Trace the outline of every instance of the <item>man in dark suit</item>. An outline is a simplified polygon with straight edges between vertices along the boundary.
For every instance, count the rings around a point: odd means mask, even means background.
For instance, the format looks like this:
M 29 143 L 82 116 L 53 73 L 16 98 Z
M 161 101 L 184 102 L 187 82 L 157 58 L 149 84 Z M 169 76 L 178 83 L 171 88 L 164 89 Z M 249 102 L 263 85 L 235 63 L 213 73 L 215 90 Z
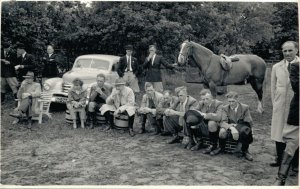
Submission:
M 48 45 L 47 48 L 47 53 L 43 56 L 42 61 L 43 64 L 42 73 L 43 82 L 49 78 L 59 77 L 59 72 L 58 67 L 59 61 L 59 57 L 55 52 L 54 54 L 54 49 L 52 45 Z
M 135 92 L 140 92 L 137 76 L 139 75 L 140 71 L 140 70 L 137 59 L 136 58 L 132 56 L 133 48 L 133 46 L 132 45 L 128 45 L 125 47 L 126 51 L 126 55 L 120 58 L 119 65 L 117 71 L 118 75 L 124 79 L 129 87 Z
M 17 77 L 20 82 L 21 82 L 24 80 L 23 76 L 25 76 L 28 71 L 36 72 L 35 71 L 35 64 L 33 55 L 27 53 L 25 49 L 25 45 L 21 43 L 18 43 L 17 46 L 17 56 L 18 56 L 17 60 L 17 64 L 15 67 L 15 68 L 17 72 Z
M 161 55 L 157 55 L 156 52 L 157 49 L 156 48 L 154 45 L 150 45 L 149 48 L 149 55 L 146 59 L 143 65 L 143 68 L 148 69 L 146 73 L 146 82 L 151 82 L 154 87 L 155 90 L 159 92 L 163 92 L 163 88 L 162 81 L 161 72 L 160 68 L 162 63 L 166 68 L 173 69 L 174 67 L 174 66 L 167 63 Z
M 15 99 L 17 99 L 18 86 L 19 86 L 18 82 L 16 78 L 16 74 L 14 66 L 15 64 L 16 59 L 16 55 L 14 51 L 12 49 L 9 43 L 3 43 L 1 46 L 1 102 L 4 102 L 5 98 L 5 94 L 7 93 L 6 88 L 8 84 L 14 95 Z

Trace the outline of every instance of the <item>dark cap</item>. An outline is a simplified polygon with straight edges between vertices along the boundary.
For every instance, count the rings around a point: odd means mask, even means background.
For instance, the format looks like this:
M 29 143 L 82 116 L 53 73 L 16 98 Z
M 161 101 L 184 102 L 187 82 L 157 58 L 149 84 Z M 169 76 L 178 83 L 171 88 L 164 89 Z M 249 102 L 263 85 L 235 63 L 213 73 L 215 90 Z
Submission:
M 25 51 L 25 45 L 22 43 L 17 43 L 16 46 L 17 49 L 24 49 Z
M 133 46 L 131 45 L 127 45 L 126 47 L 125 45 L 125 50 L 133 50 Z

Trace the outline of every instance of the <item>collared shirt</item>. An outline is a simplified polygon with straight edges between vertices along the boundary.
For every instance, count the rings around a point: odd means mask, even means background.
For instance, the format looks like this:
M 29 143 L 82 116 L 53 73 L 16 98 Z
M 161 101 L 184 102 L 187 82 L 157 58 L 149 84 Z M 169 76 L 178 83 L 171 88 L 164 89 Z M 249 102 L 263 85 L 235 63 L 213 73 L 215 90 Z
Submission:
M 48 54 L 49 58 L 50 57 L 54 54 L 52 53 L 53 54 Z
M 132 71 L 132 66 L 131 62 L 132 64 L 131 60 L 131 56 L 126 55 L 127 62 L 127 66 L 129 65 L 129 69 L 128 66 L 126 69 L 126 71 Z
M 182 103 L 180 103 L 180 112 L 185 112 L 185 110 L 186 112 L 185 107 L 187 103 L 188 98 L 186 97 L 185 101 Z
M 22 55 L 22 58 L 24 58 L 26 54 L 26 53 L 25 51 Z
M 154 63 L 154 59 L 155 61 L 156 54 L 154 54 L 152 58 L 152 60 L 151 64 L 153 65 Z

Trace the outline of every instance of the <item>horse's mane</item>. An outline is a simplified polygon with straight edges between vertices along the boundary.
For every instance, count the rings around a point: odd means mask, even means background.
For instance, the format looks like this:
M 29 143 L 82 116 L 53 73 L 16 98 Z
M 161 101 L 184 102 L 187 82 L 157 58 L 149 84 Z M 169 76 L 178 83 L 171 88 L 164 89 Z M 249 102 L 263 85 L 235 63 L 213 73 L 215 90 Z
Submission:
M 211 50 L 195 42 L 191 41 L 190 41 L 193 45 L 198 47 L 199 48 L 203 49 L 204 50 L 208 52 L 206 53 L 214 54 Z

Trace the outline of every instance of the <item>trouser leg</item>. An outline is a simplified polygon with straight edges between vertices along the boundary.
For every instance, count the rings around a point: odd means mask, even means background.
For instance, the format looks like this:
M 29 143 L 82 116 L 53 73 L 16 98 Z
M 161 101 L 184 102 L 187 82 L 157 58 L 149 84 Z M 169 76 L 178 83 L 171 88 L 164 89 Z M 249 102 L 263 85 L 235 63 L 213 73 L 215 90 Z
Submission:
M 277 142 L 276 140 L 275 144 L 276 148 L 276 157 L 275 162 L 271 163 L 270 162 L 270 166 L 275 167 L 280 166 L 280 162 L 281 163 L 284 150 L 285 150 L 286 144 L 282 142 Z
M 109 125 L 108 129 L 113 129 L 114 127 L 114 119 L 113 115 L 111 111 L 108 111 L 104 113 L 104 115 L 106 119 L 107 120 Z
M 288 173 L 293 157 L 294 156 L 289 155 L 288 153 L 284 152 L 283 155 L 281 163 L 278 171 L 278 175 L 277 180 L 275 184 L 275 185 L 279 185 L 280 186 L 285 185 L 285 183 Z

